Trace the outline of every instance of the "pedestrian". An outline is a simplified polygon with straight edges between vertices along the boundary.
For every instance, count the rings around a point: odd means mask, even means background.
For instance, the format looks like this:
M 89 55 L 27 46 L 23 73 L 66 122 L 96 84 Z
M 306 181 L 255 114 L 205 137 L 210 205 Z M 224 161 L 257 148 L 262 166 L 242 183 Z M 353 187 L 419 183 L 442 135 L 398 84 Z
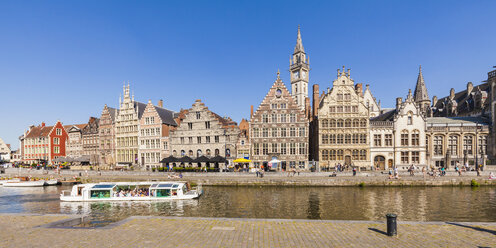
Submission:
M 353 176 L 356 176 L 356 167 L 353 167 Z
M 478 178 L 480 175 L 481 177 L 480 173 L 480 170 L 478 166 L 476 166 L 476 170 Z

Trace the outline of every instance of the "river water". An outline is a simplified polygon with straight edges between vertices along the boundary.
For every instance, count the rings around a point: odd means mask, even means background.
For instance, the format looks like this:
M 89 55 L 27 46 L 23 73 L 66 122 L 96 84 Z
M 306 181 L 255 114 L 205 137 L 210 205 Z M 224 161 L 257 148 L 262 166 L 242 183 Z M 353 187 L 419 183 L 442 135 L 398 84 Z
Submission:
M 57 186 L 35 188 L 8 188 L 0 187 L 0 213 L 77 214 L 90 216 L 91 218 L 103 221 L 117 221 L 133 215 L 182 216 L 210 217 L 253 218 L 314 219 L 339 220 L 384 220 L 385 213 L 397 213 L 399 220 L 420 221 L 473 221 L 496 222 L 496 187 L 471 188 L 467 187 L 367 187 L 363 188 L 353 187 L 203 187 L 205 194 L 198 200 L 180 200 L 165 202 L 127 202 L 105 203 L 72 203 L 62 202 L 58 199 L 61 190 L 69 190 L 71 187 Z

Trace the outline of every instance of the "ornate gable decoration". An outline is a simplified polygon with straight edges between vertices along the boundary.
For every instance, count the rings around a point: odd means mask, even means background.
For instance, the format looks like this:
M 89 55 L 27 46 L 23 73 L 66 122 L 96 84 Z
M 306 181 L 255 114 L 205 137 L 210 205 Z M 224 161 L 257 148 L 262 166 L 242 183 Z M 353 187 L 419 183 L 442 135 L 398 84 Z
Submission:
M 298 109 L 298 121 L 305 117 L 304 111 L 297 105 L 294 99 L 282 80 L 280 78 L 280 74 L 278 70 L 277 74 L 277 78 L 260 104 L 254 114 L 252 121 L 260 116 L 261 112 L 262 111 L 271 109 L 271 104 L 278 104 L 278 108 L 280 108 L 280 104 L 286 104 L 285 109 Z

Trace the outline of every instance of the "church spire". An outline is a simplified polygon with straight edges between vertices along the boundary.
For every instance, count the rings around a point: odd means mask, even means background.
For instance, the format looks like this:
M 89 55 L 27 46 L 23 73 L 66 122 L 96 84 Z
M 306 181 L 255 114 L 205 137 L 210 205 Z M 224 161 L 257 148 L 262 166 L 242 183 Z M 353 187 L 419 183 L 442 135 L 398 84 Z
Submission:
M 417 102 L 429 100 L 428 93 L 425 84 L 422 72 L 421 64 L 419 67 L 419 74 L 417 80 L 416 86 L 414 94 L 414 100 Z
M 294 53 L 301 52 L 305 53 L 304 52 L 304 48 L 302 44 L 302 42 L 300 30 L 300 25 L 298 25 L 297 40 L 296 47 L 295 45 Z

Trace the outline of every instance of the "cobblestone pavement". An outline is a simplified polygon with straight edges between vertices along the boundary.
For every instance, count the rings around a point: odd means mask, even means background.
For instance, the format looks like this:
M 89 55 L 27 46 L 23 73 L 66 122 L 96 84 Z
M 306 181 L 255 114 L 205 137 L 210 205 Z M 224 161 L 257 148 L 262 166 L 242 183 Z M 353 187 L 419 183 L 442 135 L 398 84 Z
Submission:
M 385 235 L 386 224 L 378 222 L 289 220 L 245 219 L 187 218 L 173 217 L 132 217 L 110 228 L 88 229 L 48 228 L 39 226 L 70 217 L 58 215 L 27 216 L 23 215 L 0 215 L 0 247 L 496 247 L 496 223 L 434 223 L 400 222 L 398 226 L 399 237 L 389 237 Z

